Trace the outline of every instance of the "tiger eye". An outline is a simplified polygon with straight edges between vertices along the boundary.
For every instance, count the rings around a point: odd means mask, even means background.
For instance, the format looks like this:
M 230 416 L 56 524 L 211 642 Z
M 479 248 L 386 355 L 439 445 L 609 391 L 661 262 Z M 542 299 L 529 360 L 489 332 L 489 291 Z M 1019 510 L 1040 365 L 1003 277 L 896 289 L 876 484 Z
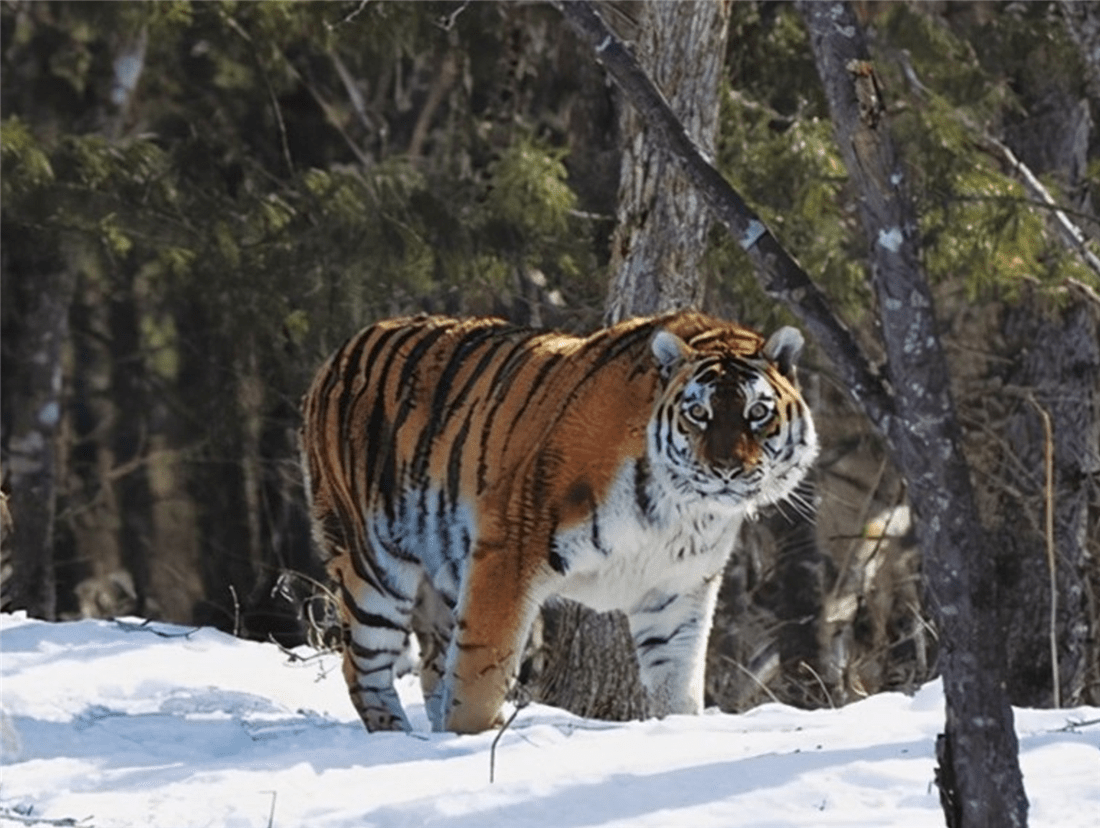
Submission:
M 758 401 L 751 406 L 748 411 L 748 417 L 750 421 L 758 421 L 763 420 L 768 417 L 770 413 L 770 409 L 765 403 Z
M 694 402 L 686 407 L 685 412 L 689 418 L 697 422 L 701 423 L 706 420 L 708 413 L 707 409 L 702 403 Z

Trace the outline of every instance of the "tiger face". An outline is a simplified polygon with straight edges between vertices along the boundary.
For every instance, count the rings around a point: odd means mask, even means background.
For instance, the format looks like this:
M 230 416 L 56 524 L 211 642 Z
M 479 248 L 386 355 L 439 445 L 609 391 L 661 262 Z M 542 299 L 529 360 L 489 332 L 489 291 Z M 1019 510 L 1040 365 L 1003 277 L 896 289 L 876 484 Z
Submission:
M 789 497 L 817 455 L 814 425 L 796 386 L 795 365 L 804 341 L 798 331 L 786 326 L 775 333 L 757 353 L 747 353 L 704 340 L 696 349 L 666 329 L 655 334 L 651 347 L 665 385 L 657 402 L 648 437 L 651 463 L 662 468 L 674 489 L 718 508 L 753 510 Z

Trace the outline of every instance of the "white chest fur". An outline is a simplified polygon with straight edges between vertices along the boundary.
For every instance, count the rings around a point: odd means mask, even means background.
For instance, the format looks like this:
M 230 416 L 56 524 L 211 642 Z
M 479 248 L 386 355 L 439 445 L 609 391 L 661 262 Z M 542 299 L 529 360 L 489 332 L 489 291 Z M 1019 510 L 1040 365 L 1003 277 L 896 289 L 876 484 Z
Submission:
M 645 491 L 639 494 L 635 465 L 629 462 L 620 470 L 606 499 L 588 520 L 557 533 L 553 545 L 563 564 L 565 579 L 555 584 L 555 594 L 584 603 L 597 611 L 622 610 L 630 614 L 664 595 L 694 590 L 705 580 L 721 572 L 733 548 L 747 510 L 698 498 L 687 499 L 650 477 L 645 484 Z

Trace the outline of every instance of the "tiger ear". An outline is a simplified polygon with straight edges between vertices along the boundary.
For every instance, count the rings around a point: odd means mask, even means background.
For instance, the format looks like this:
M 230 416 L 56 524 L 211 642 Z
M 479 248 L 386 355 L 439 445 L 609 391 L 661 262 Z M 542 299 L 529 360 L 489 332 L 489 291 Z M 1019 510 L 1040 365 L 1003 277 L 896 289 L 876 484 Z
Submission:
M 798 330 L 789 326 L 784 326 L 773 333 L 766 342 L 763 348 L 763 353 L 766 358 L 776 364 L 782 374 L 791 379 L 795 379 L 796 363 L 804 345 L 804 338 Z
M 676 335 L 663 329 L 656 332 L 651 341 L 651 350 L 662 378 L 667 380 L 687 357 L 691 351 L 690 347 Z

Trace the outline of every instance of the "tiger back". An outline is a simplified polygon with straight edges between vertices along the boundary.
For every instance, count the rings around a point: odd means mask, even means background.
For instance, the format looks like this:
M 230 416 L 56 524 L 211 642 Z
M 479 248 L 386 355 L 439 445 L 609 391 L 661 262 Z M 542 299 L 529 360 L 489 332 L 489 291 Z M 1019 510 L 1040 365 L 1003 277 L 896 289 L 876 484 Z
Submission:
M 531 623 L 543 602 L 556 595 L 627 613 L 653 714 L 701 710 L 704 654 L 721 573 L 743 519 L 758 507 L 790 495 L 817 453 L 812 420 L 795 382 L 794 364 L 803 341 L 795 329 L 783 328 L 767 341 L 752 331 L 690 311 L 624 322 L 586 337 L 520 328 L 496 319 L 406 318 L 378 322 L 351 338 L 322 366 L 303 402 L 302 455 L 316 537 L 336 589 L 345 631 L 344 672 L 352 700 L 369 730 L 409 728 L 393 684 L 393 668 L 413 631 L 419 639 L 425 704 L 434 728 L 472 733 L 493 726 L 516 671 Z

